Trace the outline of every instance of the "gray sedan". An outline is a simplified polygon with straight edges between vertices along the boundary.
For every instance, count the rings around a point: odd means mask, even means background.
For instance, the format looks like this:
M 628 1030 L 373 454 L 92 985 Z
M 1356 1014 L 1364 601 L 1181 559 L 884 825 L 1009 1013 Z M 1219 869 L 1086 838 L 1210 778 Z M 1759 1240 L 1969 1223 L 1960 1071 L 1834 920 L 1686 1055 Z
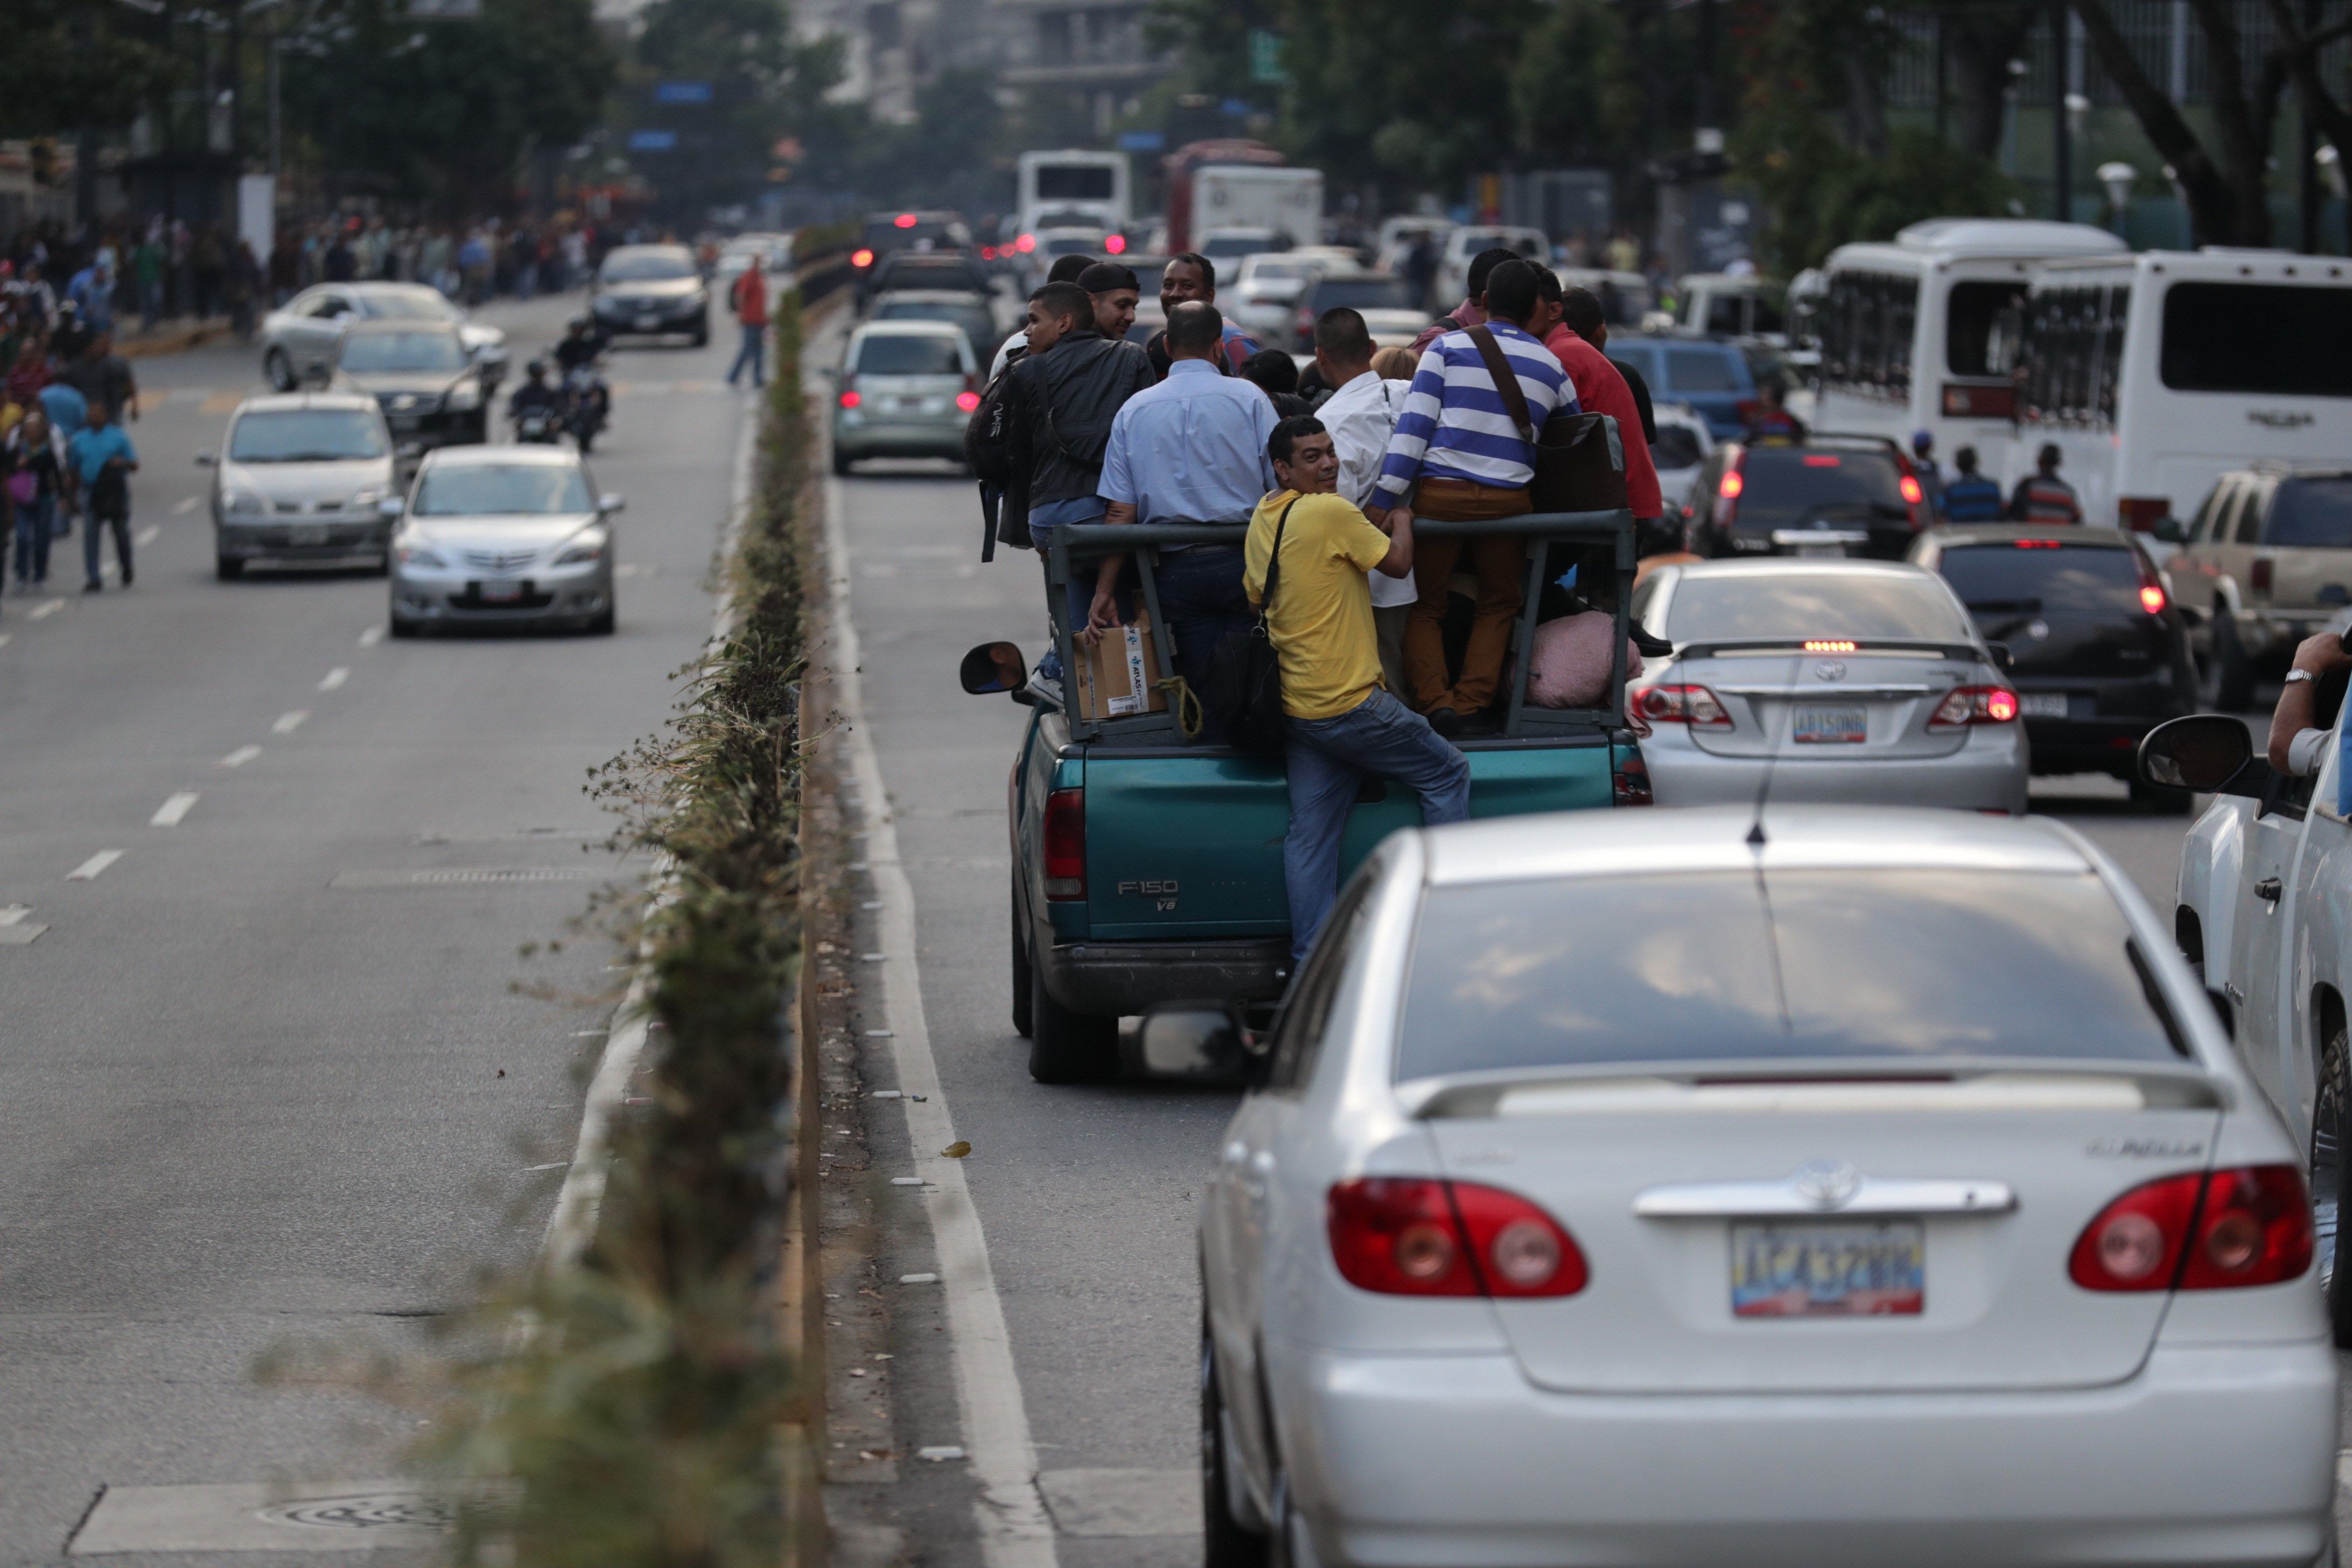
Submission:
M 427 285 L 393 282 L 324 283 L 301 291 L 265 317 L 259 330 L 263 374 L 278 391 L 291 391 L 304 380 L 331 369 L 344 330 L 359 322 L 382 321 L 455 327 L 471 361 L 482 366 L 492 384 L 502 378 L 509 356 L 503 330 L 470 320 L 464 310 Z
M 393 519 L 398 515 L 392 441 L 374 399 L 352 393 L 311 393 L 248 398 L 234 413 L 221 452 L 199 454 L 197 463 L 215 469 L 210 509 L 215 531 L 217 574 L 223 581 L 239 576 L 249 561 L 310 562 L 364 560 L 378 566 L 387 562 Z
M 412 637 L 427 627 L 511 625 L 561 626 L 607 635 L 614 629 L 613 516 L 624 506 L 619 495 L 596 496 L 579 455 L 563 447 L 530 446 L 443 448 L 425 456 L 394 540 L 389 626 L 394 637 Z
M 2026 811 L 2030 757 L 2017 694 L 2005 673 L 2005 652 L 1986 645 L 1953 591 L 1936 574 L 1904 564 L 1790 558 L 1660 566 L 1636 588 L 1631 613 L 1645 630 L 1674 644 L 1672 655 L 1648 664 L 1630 691 L 1628 707 L 1652 728 L 1642 749 L 1660 805 L 1755 804 L 1761 800 L 1938 806 L 2020 815 Z

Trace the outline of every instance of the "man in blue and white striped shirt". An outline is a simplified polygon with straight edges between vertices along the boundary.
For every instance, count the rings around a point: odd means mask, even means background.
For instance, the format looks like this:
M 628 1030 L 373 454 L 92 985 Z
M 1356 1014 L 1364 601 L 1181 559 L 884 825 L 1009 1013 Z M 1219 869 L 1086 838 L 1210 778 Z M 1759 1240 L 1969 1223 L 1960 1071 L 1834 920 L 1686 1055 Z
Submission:
M 1488 331 L 1515 375 L 1535 431 L 1556 413 L 1579 413 L 1574 389 L 1559 360 L 1526 329 L 1539 300 L 1539 274 L 1523 260 L 1496 266 L 1486 283 L 1487 326 L 1444 333 L 1424 351 L 1387 451 L 1368 513 L 1377 523 L 1392 510 L 1441 521 L 1487 521 L 1528 513 L 1534 458 L 1530 433 L 1517 425 L 1473 334 Z M 1423 537 L 1416 563 L 1420 594 L 1406 628 L 1404 657 L 1412 702 L 1444 735 L 1458 732 L 1464 716 L 1484 711 L 1495 696 L 1512 625 L 1522 605 L 1526 550 L 1521 535 L 1498 535 L 1472 539 Z M 1452 576 L 1466 542 L 1478 584 L 1475 616 L 1458 679 L 1447 668 L 1442 631 Z

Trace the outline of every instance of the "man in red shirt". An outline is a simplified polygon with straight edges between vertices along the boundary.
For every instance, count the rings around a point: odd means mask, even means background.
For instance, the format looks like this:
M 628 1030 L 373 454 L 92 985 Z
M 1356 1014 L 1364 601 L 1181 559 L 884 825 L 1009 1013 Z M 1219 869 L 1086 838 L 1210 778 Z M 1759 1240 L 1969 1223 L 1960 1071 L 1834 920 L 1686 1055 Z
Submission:
M 753 387 L 764 385 L 764 337 L 768 323 L 768 303 L 761 260 L 755 255 L 731 288 L 730 301 L 741 331 L 741 347 L 726 380 L 733 386 L 747 363 L 751 367 Z
M 1548 330 L 1536 332 L 1569 372 L 1581 412 L 1605 414 L 1616 419 L 1623 452 L 1630 506 L 1640 538 L 1664 511 L 1660 486 L 1635 401 L 1622 374 L 1603 353 L 1608 333 L 1604 312 L 1597 297 L 1582 287 L 1562 289 L 1555 274 L 1545 268 L 1540 279 L 1539 328 L 1549 322 Z

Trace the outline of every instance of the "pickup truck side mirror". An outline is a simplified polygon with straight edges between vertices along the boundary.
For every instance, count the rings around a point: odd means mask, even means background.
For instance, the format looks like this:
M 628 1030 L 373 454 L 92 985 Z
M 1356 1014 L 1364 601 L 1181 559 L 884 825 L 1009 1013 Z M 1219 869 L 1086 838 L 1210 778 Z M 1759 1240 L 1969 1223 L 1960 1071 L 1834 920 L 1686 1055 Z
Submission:
M 1988 650 L 1996 668 L 2004 672 L 2012 670 L 2014 660 L 2012 651 L 2006 643 L 1993 642 L 1987 645 Z
M 2177 517 L 2168 515 L 2157 521 L 2151 531 L 2151 537 L 2159 542 L 2176 544 L 2183 542 L 2185 539 L 2185 531 Z
M 196 466 L 208 468 L 218 466 L 218 455 L 211 452 L 201 452 L 195 454 L 193 460 Z
M 961 688 L 971 695 L 1019 691 L 1027 682 L 1028 673 L 1023 655 L 1014 643 L 1000 641 L 977 646 L 967 652 L 959 667 Z
M 1157 1008 L 1144 1017 L 1139 1039 L 1144 1066 L 1156 1076 L 1212 1082 L 1262 1082 L 1266 1056 L 1250 1049 L 1244 1028 L 1232 1012 L 1213 1003 L 1185 1003 Z
M 2272 773 L 2266 762 L 2255 757 L 2252 738 L 2241 720 L 2221 714 L 2195 714 L 2175 719 L 2152 730 L 2142 741 L 2137 756 L 2137 769 L 2144 781 L 2159 786 L 2261 798 Z

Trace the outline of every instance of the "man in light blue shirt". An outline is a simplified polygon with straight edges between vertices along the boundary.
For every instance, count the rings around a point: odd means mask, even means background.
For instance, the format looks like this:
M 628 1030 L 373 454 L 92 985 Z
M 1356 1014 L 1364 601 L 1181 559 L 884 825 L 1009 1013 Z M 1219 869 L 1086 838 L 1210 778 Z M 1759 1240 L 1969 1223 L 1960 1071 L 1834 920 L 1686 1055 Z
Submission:
M 1224 323 L 1214 305 L 1188 300 L 1170 313 L 1165 339 L 1171 363 L 1167 379 L 1131 396 L 1113 421 L 1098 491 L 1107 503 L 1107 524 L 1186 522 L 1246 524 L 1259 500 L 1276 488 L 1266 446 L 1278 417 L 1271 401 L 1253 382 L 1222 374 L 1215 359 Z M 1227 632 L 1248 630 L 1255 618 L 1242 586 L 1243 550 L 1238 541 L 1231 545 L 1162 546 L 1156 569 L 1157 595 L 1173 645 L 1177 673 L 1197 690 L 1204 685 L 1213 651 Z M 1116 590 L 1125 556 L 1103 560 L 1088 626 L 1106 629 L 1120 624 Z
M 135 449 L 120 425 L 110 422 L 111 412 L 103 402 L 89 405 L 85 426 L 68 438 L 68 461 L 74 470 L 85 518 L 84 548 L 88 594 L 100 591 L 100 527 L 111 529 L 123 587 L 133 583 L 128 478 L 140 466 Z

